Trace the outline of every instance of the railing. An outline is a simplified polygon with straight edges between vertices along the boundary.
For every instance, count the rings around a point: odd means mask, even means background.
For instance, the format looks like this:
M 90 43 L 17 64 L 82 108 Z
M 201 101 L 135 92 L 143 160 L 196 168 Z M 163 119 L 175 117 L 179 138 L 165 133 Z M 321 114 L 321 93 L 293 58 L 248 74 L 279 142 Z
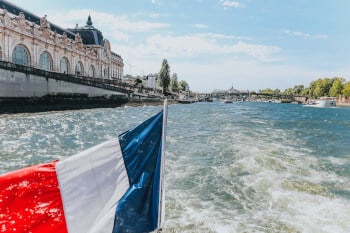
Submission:
M 21 65 L 10 62 L 4 61 L 0 61 L 0 68 L 8 70 L 14 71 L 41 76 L 48 78 L 75 83 L 96 87 L 128 94 L 136 92 L 134 91 L 144 93 L 155 92 L 152 88 L 139 87 L 135 87 L 135 86 L 117 79 L 103 79 L 73 74 L 69 74 L 50 71 L 48 71 L 29 66 Z

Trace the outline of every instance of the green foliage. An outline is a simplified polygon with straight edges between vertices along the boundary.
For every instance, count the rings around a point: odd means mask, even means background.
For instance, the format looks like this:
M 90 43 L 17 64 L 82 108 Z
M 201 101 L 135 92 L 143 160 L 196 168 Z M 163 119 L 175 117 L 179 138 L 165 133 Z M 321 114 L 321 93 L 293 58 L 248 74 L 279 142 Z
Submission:
M 293 90 L 293 94 L 298 96 L 301 95 L 301 94 L 304 89 L 304 85 L 297 85 L 295 86 L 294 86 Z
M 259 91 L 261 92 L 259 93 L 263 94 L 267 94 L 271 95 L 276 94 L 281 94 L 281 91 L 278 89 L 273 90 L 269 88 L 267 88 Z
M 178 82 L 178 78 L 176 73 L 174 73 L 171 78 L 169 88 L 170 91 L 174 92 L 178 92 L 179 88 Z
M 292 88 L 288 88 L 284 90 L 283 94 L 288 95 L 292 95 L 293 93 L 293 89 Z
M 315 86 L 314 91 L 313 89 L 312 97 L 316 98 L 324 96 L 328 96 L 329 95 L 329 91 L 332 86 L 332 80 L 328 78 L 323 78 L 325 79 L 320 79 L 316 80 L 313 86 Z
M 304 88 L 301 93 L 302 96 L 311 96 L 312 91 L 311 90 L 308 86 L 307 88 Z
M 344 84 L 343 88 L 342 93 L 344 96 L 345 97 L 347 98 L 350 97 L 350 82 L 346 82 L 348 83 Z
M 287 95 L 291 95 L 298 96 L 302 95 L 303 89 L 304 91 L 304 86 L 302 85 L 298 85 L 294 86 L 294 88 L 289 88 L 284 91 L 283 94 Z
M 159 84 L 162 88 L 163 94 L 166 94 L 167 91 L 170 83 L 170 67 L 166 59 L 163 59 L 162 65 L 161 69 L 159 73 Z
M 311 82 L 308 87 L 304 88 L 304 86 L 302 85 L 297 85 L 293 87 L 295 88 L 289 88 L 284 91 L 284 94 L 288 95 L 301 96 L 307 96 L 312 98 L 316 98 L 324 96 L 331 96 L 335 97 L 339 96 L 342 92 L 344 85 L 345 79 L 343 78 L 335 77 L 331 79 L 329 78 L 318 79 L 316 80 Z
M 311 83 L 309 87 L 309 96 L 315 98 L 317 98 L 323 96 L 331 96 L 336 97 L 342 93 L 343 85 L 346 79 L 342 78 L 335 77 L 331 79 L 327 78 L 319 79 L 315 81 L 311 82 Z
M 178 84 L 179 90 L 184 91 L 189 90 L 189 86 L 187 82 L 183 80 L 181 80 Z
M 259 93 L 264 94 L 273 94 L 273 90 L 269 88 L 267 88 L 259 91 L 261 92 Z
M 342 78 L 333 78 L 332 81 L 333 79 L 332 87 L 331 87 L 329 92 L 329 96 L 336 97 L 337 97 L 342 94 L 342 92 L 345 80 Z

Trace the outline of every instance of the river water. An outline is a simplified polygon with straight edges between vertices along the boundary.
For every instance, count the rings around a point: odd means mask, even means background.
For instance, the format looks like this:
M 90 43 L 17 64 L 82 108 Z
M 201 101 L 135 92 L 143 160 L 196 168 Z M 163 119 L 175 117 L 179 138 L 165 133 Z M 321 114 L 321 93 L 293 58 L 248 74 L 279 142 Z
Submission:
M 169 106 L 166 159 L 166 223 L 163 232 L 238 232 L 331 232 L 350 233 L 350 108 L 313 108 L 290 104 L 260 103 L 241 103 L 225 104 L 218 102 L 184 105 L 175 104 Z M 28 114 L 0 115 L 0 174 L 29 165 L 46 162 L 67 157 L 92 146 L 115 137 L 125 131 L 134 127 L 149 117 L 161 110 L 161 106 L 146 106 L 144 107 L 131 107 Z

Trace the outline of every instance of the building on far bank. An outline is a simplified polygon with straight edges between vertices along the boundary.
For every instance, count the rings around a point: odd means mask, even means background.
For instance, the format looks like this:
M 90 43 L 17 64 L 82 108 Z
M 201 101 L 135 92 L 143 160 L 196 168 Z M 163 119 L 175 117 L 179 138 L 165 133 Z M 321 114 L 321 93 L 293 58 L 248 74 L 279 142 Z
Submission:
M 90 15 L 85 26 L 68 29 L 64 29 L 49 22 L 46 15 L 43 17 L 39 17 L 7 1 L 1 0 L 0 3 L 0 60 L 11 62 L 18 64 L 55 72 L 65 73 L 104 79 L 121 79 L 123 76 L 123 69 L 124 65 L 122 57 L 116 53 L 112 52 L 110 42 L 104 38 L 101 32 L 94 27 Z
M 156 75 L 150 74 L 151 75 L 144 76 L 142 79 L 145 87 L 150 88 L 156 90 L 161 90 L 161 87 L 159 86 L 157 81 L 158 79 Z

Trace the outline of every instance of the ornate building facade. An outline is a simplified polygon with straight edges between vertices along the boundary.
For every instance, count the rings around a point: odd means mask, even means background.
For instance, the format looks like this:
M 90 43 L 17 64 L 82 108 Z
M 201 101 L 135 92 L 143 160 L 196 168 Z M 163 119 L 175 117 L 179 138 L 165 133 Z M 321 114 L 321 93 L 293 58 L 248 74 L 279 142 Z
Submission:
M 0 0 L 0 60 L 8 61 L 13 63 L 50 71 L 91 77 L 105 79 L 121 79 L 123 76 L 123 68 L 124 66 L 122 57 L 111 51 L 111 46 L 109 41 L 103 38 L 102 33 L 94 27 L 90 15 L 88 18 L 86 26 L 82 27 L 76 27 L 72 29 L 64 29 L 48 22 L 47 16 L 39 17 L 6 1 Z

